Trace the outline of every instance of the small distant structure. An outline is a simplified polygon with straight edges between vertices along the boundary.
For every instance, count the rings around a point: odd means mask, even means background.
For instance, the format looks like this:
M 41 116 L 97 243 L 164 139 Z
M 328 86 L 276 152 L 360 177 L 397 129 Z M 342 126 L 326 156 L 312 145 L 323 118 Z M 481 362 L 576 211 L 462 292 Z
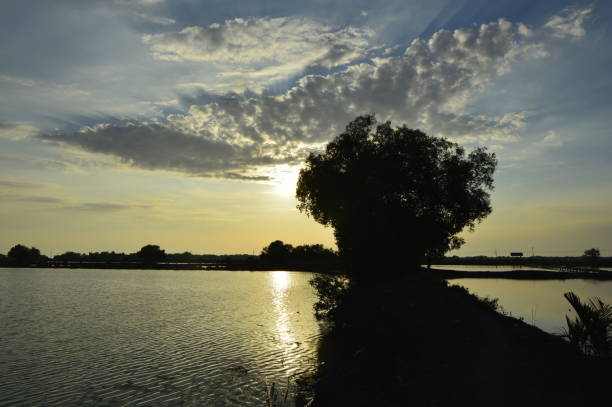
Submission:
M 512 257 L 523 257 L 523 252 L 511 252 L 510 255 Z

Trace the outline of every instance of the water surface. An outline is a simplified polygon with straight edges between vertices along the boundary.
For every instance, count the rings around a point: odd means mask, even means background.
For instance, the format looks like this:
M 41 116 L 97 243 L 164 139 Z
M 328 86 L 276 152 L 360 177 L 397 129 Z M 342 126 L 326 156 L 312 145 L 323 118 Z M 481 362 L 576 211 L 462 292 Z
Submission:
M 501 272 L 506 272 L 515 270 L 530 271 L 540 271 L 544 269 L 540 268 L 537 268 L 518 265 L 498 265 L 500 266 L 492 265 L 432 265 L 431 267 L 432 269 L 445 270 L 468 271 L 478 271 Z
M 578 295 L 583 302 L 592 297 L 598 297 L 608 304 L 612 304 L 612 281 L 606 281 L 582 279 L 554 280 L 523 280 L 480 278 L 449 279 L 450 284 L 464 286 L 471 292 L 483 297 L 487 296 L 499 299 L 499 303 L 505 311 L 510 312 L 513 316 L 523 318 L 525 322 L 532 324 L 550 333 L 560 334 L 566 326 L 565 315 L 573 319 L 576 315 L 562 294 L 572 291 Z
M 308 283 L 310 273 L 286 272 L 240 272 L 218 271 L 19 269 L 0 269 L 0 406 L 65 405 L 216 405 L 265 405 L 265 387 L 274 381 L 283 388 L 289 378 L 313 368 L 317 340 L 319 331 L 311 309 L 316 296 Z

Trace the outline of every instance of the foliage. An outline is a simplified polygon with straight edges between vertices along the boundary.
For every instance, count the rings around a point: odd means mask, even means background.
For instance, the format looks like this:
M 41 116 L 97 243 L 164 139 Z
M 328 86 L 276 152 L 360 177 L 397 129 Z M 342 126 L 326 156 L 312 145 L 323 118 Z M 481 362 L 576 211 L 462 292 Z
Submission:
M 397 267 L 385 267 L 400 263 L 418 267 L 426 254 L 438 255 L 462 245 L 464 240 L 456 236 L 465 228 L 471 229 L 491 212 L 489 190 L 493 189 L 493 175 L 496 165 L 495 155 L 486 152 L 485 148 L 478 148 L 466 156 L 463 147 L 444 139 L 428 136 L 423 132 L 405 127 L 392 128 L 390 121 L 377 126 L 374 115 L 359 116 L 348 125 L 345 131 L 329 143 L 322 154 L 309 154 L 304 168 L 300 172 L 296 193 L 299 203 L 298 208 L 322 224 L 333 228 L 338 248 L 348 270 L 355 275 L 373 269 L 392 271 Z
M 597 248 L 590 248 L 592 249 L 585 250 L 583 255 L 586 257 L 595 258 L 599 258 L 600 256 L 600 250 Z
M 293 250 L 293 245 L 287 244 L 279 240 L 271 242 L 268 246 L 263 249 L 260 256 L 261 260 L 267 263 L 278 265 L 285 265 L 288 261 L 291 254 Z
M 564 296 L 576 312 L 577 316 L 573 321 L 566 315 L 566 319 L 568 327 L 564 334 L 568 339 L 584 353 L 600 356 L 610 356 L 612 349 L 612 306 L 603 302 L 598 298 L 591 298 L 588 303 L 582 303 L 579 297 L 574 292 L 567 292 Z
M 592 267 L 596 268 L 598 264 L 599 260 L 601 256 L 600 251 L 598 248 L 592 248 L 585 251 L 583 255 L 583 256 L 589 259 Z
M 341 306 L 345 299 L 350 288 L 350 281 L 344 276 L 324 274 L 317 274 L 310 282 L 317 292 L 318 296 L 318 300 L 313 306 L 317 320 L 331 322 L 335 321 L 334 314 Z
M 154 245 L 149 244 L 141 248 L 139 252 L 136 253 L 137 257 L 141 259 L 145 264 L 154 264 L 166 260 L 166 254 L 164 250 L 160 249 L 160 246 Z
M 333 269 L 336 264 L 337 255 L 333 250 L 326 248 L 321 244 L 301 245 L 295 247 L 290 244 L 286 244 L 279 240 L 272 242 L 261 251 L 260 258 L 261 262 L 267 265 L 280 267 L 281 266 L 314 268 L 321 269 Z
M 46 259 L 46 257 L 42 255 L 38 249 L 34 247 L 30 248 L 20 244 L 17 244 L 8 251 L 7 256 L 7 264 L 14 266 L 29 266 L 37 263 Z

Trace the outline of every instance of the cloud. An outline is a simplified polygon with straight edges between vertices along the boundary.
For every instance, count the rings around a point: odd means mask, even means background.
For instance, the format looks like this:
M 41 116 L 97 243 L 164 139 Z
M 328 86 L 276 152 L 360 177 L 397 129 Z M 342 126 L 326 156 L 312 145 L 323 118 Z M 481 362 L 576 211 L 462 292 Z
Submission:
M 536 144 L 541 147 L 560 147 L 564 144 L 564 140 L 555 132 L 556 131 L 550 130 L 545 137 L 538 142 Z
M 133 205 L 113 203 L 80 203 L 82 204 L 73 205 L 63 209 L 69 209 L 74 210 L 96 212 L 113 212 L 131 209 L 148 209 L 152 207 L 148 205 Z
M 5 138 L 12 140 L 20 140 L 34 135 L 38 133 L 38 128 L 32 125 L 25 123 L 18 123 L 4 122 L 0 121 L 0 137 Z
M 4 82 L 14 86 L 36 89 L 37 94 L 47 97 L 47 96 L 51 96 L 57 99 L 73 99 L 86 97 L 91 94 L 87 91 L 83 90 L 72 84 L 57 83 L 46 81 L 39 81 L 18 76 L 10 75 L 0 74 L 0 82 Z
M 272 165 L 278 163 L 284 163 L 293 159 L 275 156 L 275 151 L 269 151 L 265 147 L 257 146 L 253 141 L 240 136 L 230 139 L 215 139 L 205 131 L 199 134 L 178 129 L 173 126 L 154 123 L 137 123 L 121 127 L 102 125 L 86 128 L 72 134 L 60 135 L 39 135 L 40 140 L 80 147 L 86 151 L 111 155 L 119 158 L 125 163 L 147 169 L 158 169 L 171 170 L 198 175 L 237 179 L 264 180 L 260 176 L 246 173 L 246 171 L 260 165 Z
M 363 56 L 373 33 L 369 30 L 352 27 L 332 27 L 304 18 L 291 17 L 273 18 L 253 18 L 227 20 L 221 24 L 213 24 L 206 27 L 191 26 L 178 31 L 143 36 L 144 43 L 148 45 L 156 59 L 171 61 L 197 61 L 210 63 L 232 69 L 240 76 L 261 81 L 265 79 L 269 81 L 300 72 L 306 69 L 328 69 L 348 63 Z
M 132 5 L 153 6 L 162 3 L 163 3 L 167 0 L 116 0 L 116 2 L 120 4 L 131 5 Z
M 417 39 L 400 55 L 372 59 L 369 63 L 358 63 L 327 75 L 308 75 L 301 78 L 293 88 L 280 95 L 243 96 L 233 95 L 190 107 L 187 113 L 168 115 L 165 120 L 153 123 L 141 122 L 123 126 L 98 126 L 68 135 L 45 135 L 42 139 L 80 147 L 88 151 L 109 154 L 140 168 L 171 170 L 209 177 L 256 179 L 265 175 L 260 168 L 302 162 L 306 154 L 317 149 L 342 131 L 347 123 L 359 114 L 375 112 L 380 120 L 392 120 L 397 126 L 406 123 L 409 127 L 422 129 L 430 134 L 447 137 L 466 143 L 494 142 L 500 145 L 518 140 L 527 120 L 527 112 L 501 112 L 497 115 L 469 112 L 470 103 L 477 94 L 496 78 L 509 72 L 517 62 L 546 57 L 548 37 L 525 26 L 500 20 L 475 27 L 437 31 L 429 40 Z M 228 27 L 218 26 L 194 30 L 192 34 L 182 34 L 165 44 L 174 44 L 178 39 L 191 46 L 184 50 L 174 47 L 175 55 L 205 55 L 190 43 L 210 43 L 210 53 L 224 57 L 237 35 L 226 34 L 238 26 L 255 25 L 251 29 L 259 28 L 257 21 L 231 20 Z M 236 46 L 237 52 L 231 57 L 251 62 L 259 58 Z M 277 24 L 269 18 L 266 24 Z
M 527 41 L 526 30 L 521 26 L 502 20 L 474 28 L 438 32 L 428 41 L 417 39 L 408 47 L 403 55 L 375 59 L 372 64 L 357 64 L 330 75 L 310 75 L 302 78 L 295 87 L 283 95 L 254 98 L 235 98 L 191 107 L 187 115 L 170 115 L 167 121 L 182 129 L 195 129 L 208 132 L 217 139 L 226 139 L 240 135 L 248 139 L 283 147 L 311 145 L 327 141 L 342 130 L 344 125 L 358 114 L 377 111 L 381 120 L 389 119 L 415 127 L 421 127 L 434 134 L 455 138 L 470 137 L 481 142 L 487 140 L 508 141 L 515 140 L 518 132 L 524 125 L 525 113 L 511 112 L 496 116 L 468 114 L 464 109 L 472 95 L 494 78 L 507 72 L 516 60 L 544 56 L 543 46 Z
M 142 20 L 156 24 L 165 25 L 172 25 L 176 23 L 176 20 L 169 18 L 157 16 L 155 16 L 145 13 L 139 12 L 135 12 L 134 15 Z
M 142 204 L 107 202 L 80 202 L 70 199 L 59 198 L 54 196 L 28 195 L 14 194 L 0 194 L 0 200 L 18 202 L 37 204 L 43 204 L 47 209 L 49 207 L 45 205 L 54 205 L 50 207 L 56 210 L 62 210 L 96 212 L 111 212 L 135 209 L 152 209 L 153 205 Z
M 8 180 L 4 179 L 6 180 L 0 180 L 0 187 L 2 188 L 15 189 L 37 189 L 45 187 L 41 184 L 40 184 L 29 182 L 18 181 Z
M 41 203 L 45 204 L 52 203 L 60 203 L 65 202 L 61 199 L 59 199 L 54 197 L 36 196 L 23 196 L 15 198 L 17 201 L 33 203 Z
M 564 38 L 568 37 L 573 38 L 580 38 L 585 36 L 586 32 L 584 28 L 584 23 L 592 12 L 592 8 L 585 8 L 581 9 L 575 8 L 566 8 L 560 14 L 553 16 L 544 26 L 549 30 L 554 37 L 559 38 Z

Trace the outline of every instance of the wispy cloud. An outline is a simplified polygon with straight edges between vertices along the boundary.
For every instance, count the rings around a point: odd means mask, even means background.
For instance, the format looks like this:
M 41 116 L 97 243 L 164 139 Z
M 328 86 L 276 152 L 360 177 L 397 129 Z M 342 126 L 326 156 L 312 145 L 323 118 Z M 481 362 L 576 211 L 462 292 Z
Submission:
M 79 203 L 81 204 L 71 205 L 63 209 L 93 212 L 113 212 L 126 210 L 133 209 L 147 209 L 152 208 L 152 206 L 146 205 L 120 204 L 118 203 Z
M 0 121 L 0 137 L 9 139 L 14 140 L 20 140 L 36 134 L 39 132 L 37 127 L 27 123 L 20 123 L 4 122 Z
M 134 15 L 135 16 L 145 21 L 150 22 L 155 24 L 166 25 L 172 25 L 176 23 L 176 20 L 175 20 L 171 18 L 156 16 L 141 12 L 135 12 Z
M 58 83 L 47 81 L 41 81 L 19 76 L 12 75 L 0 74 L 0 82 L 4 82 L 7 84 L 14 86 L 37 89 L 36 92 L 44 96 L 51 96 L 57 99 L 72 99 L 85 97 L 91 94 L 87 91 L 81 89 L 74 84 Z
M 168 61 L 197 61 L 209 63 L 222 67 L 248 80 L 256 87 L 258 82 L 264 81 L 268 82 L 309 69 L 328 69 L 348 63 L 364 55 L 374 32 L 367 29 L 351 27 L 332 27 L 306 18 L 290 17 L 281 18 L 238 18 L 205 27 L 191 26 L 178 31 L 143 36 L 143 41 L 149 45 L 155 58 Z
M 585 36 L 586 32 L 584 28 L 584 24 L 592 12 L 592 8 L 576 8 L 572 7 L 563 10 L 560 14 L 554 16 L 546 23 L 545 27 L 551 32 L 554 37 L 561 38 L 571 37 L 572 38 L 580 38 Z
M 8 189 L 34 189 L 43 188 L 45 185 L 32 182 L 16 181 L 14 180 L 0 179 L 0 187 Z
M 19 196 L 14 198 L 14 200 L 21 202 L 35 203 L 46 204 L 53 204 L 62 203 L 65 201 L 63 200 L 55 197 L 43 196 Z
M 47 209 L 76 211 L 93 212 L 112 212 L 138 209 L 138 210 L 155 208 L 149 204 L 114 202 L 81 202 L 77 200 L 49 195 L 29 195 L 14 193 L 12 194 L 0 194 L 0 201 L 5 201 L 35 204 L 40 205 Z M 0 181 L 0 186 L 3 184 Z M 26 189 L 26 186 L 21 187 Z

